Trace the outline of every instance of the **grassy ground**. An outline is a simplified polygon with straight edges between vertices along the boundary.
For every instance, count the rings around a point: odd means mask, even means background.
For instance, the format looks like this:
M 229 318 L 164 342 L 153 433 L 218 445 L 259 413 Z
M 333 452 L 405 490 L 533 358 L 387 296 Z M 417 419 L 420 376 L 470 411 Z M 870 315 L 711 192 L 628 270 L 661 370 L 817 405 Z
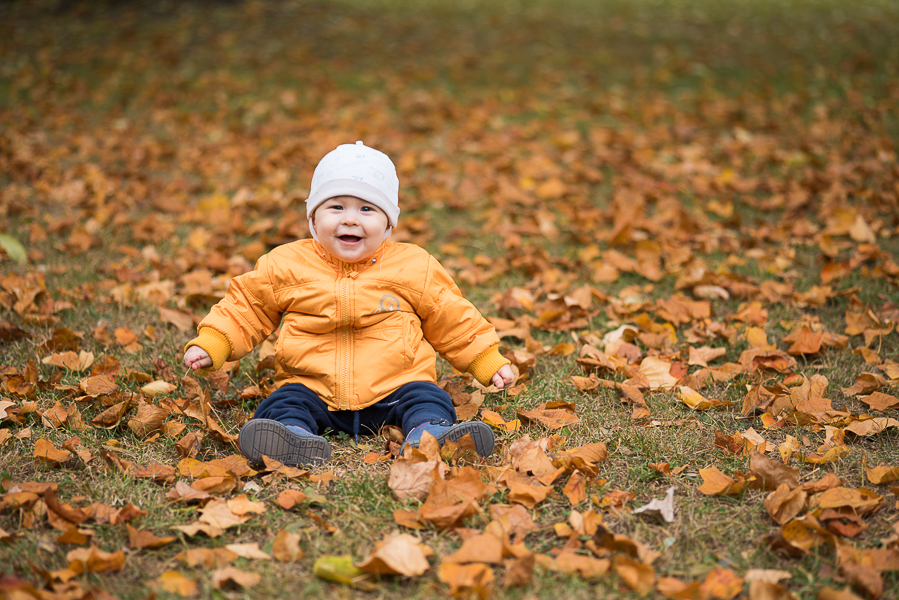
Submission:
M 896 418 L 896 407 L 879 414 L 845 391 L 865 372 L 885 377 L 881 392 L 896 397 L 898 376 L 885 365 L 899 356 L 897 293 L 899 250 L 899 114 L 899 15 L 893 2 L 734 1 L 449 3 L 375 0 L 369 2 L 5 3 L 0 7 L 0 223 L 7 254 L 0 254 L 1 402 L 9 402 L 0 437 L 0 479 L 57 482 L 59 499 L 76 507 L 134 505 L 147 512 L 130 523 L 161 536 L 197 519 L 199 508 L 166 502 L 174 483 L 156 483 L 112 469 L 99 453 L 110 450 L 136 465 L 179 465 L 178 436 L 138 435 L 123 422 L 110 428 L 54 426 L 46 411 L 75 406 L 87 425 L 107 407 L 76 388 L 92 369 L 64 369 L 42 361 L 67 349 L 118 359 L 117 388 L 163 406 L 186 397 L 179 353 L 193 333 L 168 321 L 158 306 L 202 318 L 230 277 L 249 269 L 261 252 L 307 234 L 303 202 L 318 158 L 338 144 L 362 139 L 392 156 L 400 172 L 402 217 L 394 239 L 421 244 L 440 258 L 482 312 L 529 329 L 536 361 L 519 394 L 487 393 L 483 405 L 509 419 L 550 400 L 574 401 L 580 423 L 555 431 L 539 425 L 497 434 L 499 449 L 487 462 L 500 467 L 515 440 L 561 434 L 566 448 L 601 441 L 610 451 L 577 510 L 597 509 L 609 529 L 661 553 L 652 564 L 655 575 L 699 583 L 721 568 L 743 577 L 752 569 L 786 569 L 785 590 L 802 599 L 851 584 L 852 576 L 829 544 L 787 557 L 768 543 L 780 530 L 762 504 L 768 492 L 750 487 L 736 495 L 704 495 L 699 469 L 749 472 L 749 458 L 715 445 L 716 431 L 728 436 L 752 427 L 776 448 L 794 436 L 807 454 L 864 414 Z M 177 570 L 196 582 L 201 597 L 430 597 L 450 589 L 436 575 L 441 558 L 460 546 L 459 534 L 428 528 L 416 534 L 439 554 L 422 577 L 383 577 L 376 592 L 362 592 L 312 576 L 313 562 L 321 556 L 348 554 L 360 562 L 395 525 L 393 511 L 418 505 L 398 500 L 386 483 L 392 462 L 365 463 L 367 452 L 383 452 L 385 439 L 333 437 L 333 483 L 242 478 L 248 496 L 268 509 L 215 539 L 183 535 L 158 549 L 134 549 L 122 524 L 86 522 L 97 548 L 127 553 L 123 569 L 76 576 L 71 598 L 93 587 L 121 598 L 146 598 L 164 571 Z M 687 364 L 690 346 L 724 348 L 712 367 L 735 361 L 750 347 L 746 326 L 756 324 L 781 351 L 796 321 L 844 335 L 848 313 L 868 311 L 884 333 L 848 333 L 848 346 L 795 355 L 794 374 L 827 377 L 826 398 L 851 417 L 819 415 L 802 424 L 766 428 L 761 412 L 740 413 L 748 389 L 788 380 L 788 372 L 745 373 L 699 390 L 704 396 L 734 403 L 698 413 L 677 401 L 677 391 L 645 391 L 650 417 L 637 420 L 615 390 L 578 391 L 569 378 L 588 374 L 576 361 L 582 349 L 623 324 L 640 325 L 639 357 L 658 356 L 693 375 L 701 367 Z M 848 489 L 866 488 L 883 498 L 857 537 L 838 539 L 859 549 L 896 549 L 897 500 L 888 483 L 873 485 L 861 465 L 898 465 L 896 426 L 870 437 L 846 433 L 846 456 L 820 465 L 788 459 L 804 483 L 834 472 Z M 71 549 L 40 508 L 20 509 L 5 503 L 0 513 L 0 571 L 50 591 L 42 573 L 66 568 Z M 238 558 L 233 565 L 263 578 L 247 590 L 216 587 L 212 568 L 186 566 L 176 555 L 187 549 L 255 542 L 267 550 L 282 529 L 299 534 L 305 558 L 293 563 Z M 507 566 L 497 566 L 496 598 L 636 596 L 617 573 L 589 580 L 540 568 L 527 586 L 501 588 Z M 220 388 L 204 379 L 223 430 L 235 435 L 259 401 L 240 394 L 271 380 L 256 350 Z M 539 527 L 524 538 L 530 551 L 549 556 L 567 543 L 553 529 L 573 511 L 560 482 L 552 495 L 529 512 Z M 76 434 L 92 458 L 51 466 L 33 455 L 40 438 L 60 446 Z M 712 316 L 679 321 L 665 314 L 662 302 L 679 297 L 711 299 Z M 669 524 L 629 512 L 663 495 L 676 484 L 676 518 Z M 205 434 L 196 459 L 208 461 L 237 453 L 190 418 L 166 417 Z M 503 488 L 465 525 L 482 531 L 491 520 L 487 506 L 508 500 Z M 273 503 L 284 489 L 303 489 L 309 498 L 290 511 Z M 149 399 L 139 388 L 160 378 L 174 382 L 171 393 Z M 608 509 L 601 500 L 617 490 L 634 494 L 625 510 Z M 591 304 L 561 301 L 585 285 L 596 290 Z M 884 598 L 899 586 L 895 571 L 883 570 Z M 668 346 L 652 337 L 666 322 L 677 339 Z M 116 341 L 120 328 L 136 333 L 140 348 Z M 525 350 L 524 338 L 503 337 L 503 351 Z M 877 587 L 854 580 L 856 594 L 877 596 Z M 554 356 L 542 349 L 572 343 L 575 352 Z M 755 320 L 744 315 L 753 301 L 767 314 Z M 677 474 L 662 475 L 651 465 L 668 462 Z M 625 373 L 599 372 L 601 378 L 625 382 Z M 16 241 L 26 249 L 27 261 L 15 261 Z M 876 351 L 870 365 L 854 348 Z M 76 331 L 68 344 L 54 330 Z

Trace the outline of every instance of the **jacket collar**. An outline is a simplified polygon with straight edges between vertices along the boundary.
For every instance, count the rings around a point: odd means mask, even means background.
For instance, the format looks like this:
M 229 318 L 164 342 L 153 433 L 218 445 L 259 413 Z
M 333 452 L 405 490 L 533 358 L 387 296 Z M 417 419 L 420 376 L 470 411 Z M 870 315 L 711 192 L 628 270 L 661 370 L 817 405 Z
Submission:
M 337 271 L 346 270 L 361 272 L 380 263 L 383 258 L 385 246 L 388 241 L 385 239 L 374 253 L 364 260 L 352 263 L 348 263 L 342 260 L 338 257 L 326 251 L 324 247 L 317 240 L 313 240 L 313 246 L 318 256 L 325 262 Z

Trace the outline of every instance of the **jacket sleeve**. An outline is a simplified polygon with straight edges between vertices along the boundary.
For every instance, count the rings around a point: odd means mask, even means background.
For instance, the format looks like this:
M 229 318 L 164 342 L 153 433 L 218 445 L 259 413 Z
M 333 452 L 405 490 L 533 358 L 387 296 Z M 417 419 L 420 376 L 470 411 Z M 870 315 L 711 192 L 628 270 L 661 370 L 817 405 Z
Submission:
M 267 257 L 263 256 L 259 259 L 254 270 L 232 279 L 225 296 L 198 325 L 199 337 L 191 341 L 188 345 L 198 345 L 212 355 L 213 348 L 207 348 L 203 342 L 211 338 L 208 331 L 201 331 L 205 328 L 211 329 L 226 340 L 230 346 L 230 354 L 224 360 L 237 360 L 247 354 L 277 328 L 281 321 L 282 312 L 275 298 Z
M 418 312 L 422 322 L 422 332 L 429 343 L 457 370 L 470 372 L 484 385 L 489 385 L 491 378 L 501 366 L 510 362 L 498 353 L 499 339 L 494 328 L 469 301 L 465 299 L 452 279 L 435 258 L 429 257 L 428 268 L 422 300 Z

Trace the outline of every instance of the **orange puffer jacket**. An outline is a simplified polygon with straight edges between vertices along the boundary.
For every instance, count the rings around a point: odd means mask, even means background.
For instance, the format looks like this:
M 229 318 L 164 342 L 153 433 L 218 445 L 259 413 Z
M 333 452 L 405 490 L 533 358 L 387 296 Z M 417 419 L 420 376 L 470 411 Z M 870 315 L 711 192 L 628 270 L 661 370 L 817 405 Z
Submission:
M 492 325 L 468 302 L 438 261 L 418 246 L 385 241 L 377 253 L 364 263 L 346 264 L 326 253 L 316 241 L 305 239 L 278 247 L 259 259 L 254 270 L 232 280 L 226 295 L 198 326 L 199 336 L 186 346 L 198 345 L 209 353 L 217 370 L 226 361 L 242 358 L 281 325 L 276 348 L 276 387 L 291 383 L 305 384 L 335 410 L 359 410 L 376 403 L 407 382 L 436 380 L 436 351 L 458 370 L 471 372 L 482 384 L 488 385 L 493 374 L 508 361 L 498 353 L 499 340 Z

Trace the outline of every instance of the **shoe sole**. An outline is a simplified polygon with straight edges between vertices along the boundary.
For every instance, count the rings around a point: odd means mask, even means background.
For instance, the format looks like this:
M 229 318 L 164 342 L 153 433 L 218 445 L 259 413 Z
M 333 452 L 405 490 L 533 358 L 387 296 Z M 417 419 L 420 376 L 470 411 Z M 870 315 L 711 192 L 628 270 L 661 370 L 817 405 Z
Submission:
M 467 422 L 454 425 L 447 430 L 435 436 L 438 443 L 442 446 L 444 441 L 448 439 L 456 443 L 466 435 L 470 434 L 474 443 L 476 451 L 480 456 L 485 457 L 489 456 L 494 451 L 494 436 L 489 426 L 481 422 Z M 418 447 L 420 440 L 408 442 L 412 447 Z
M 262 454 L 289 466 L 316 466 L 328 462 L 331 456 L 331 449 L 329 443 L 321 437 L 303 437 L 295 435 L 283 424 L 277 421 L 265 419 L 252 419 L 240 430 L 238 444 L 241 451 L 249 461 L 259 464 L 263 464 Z

